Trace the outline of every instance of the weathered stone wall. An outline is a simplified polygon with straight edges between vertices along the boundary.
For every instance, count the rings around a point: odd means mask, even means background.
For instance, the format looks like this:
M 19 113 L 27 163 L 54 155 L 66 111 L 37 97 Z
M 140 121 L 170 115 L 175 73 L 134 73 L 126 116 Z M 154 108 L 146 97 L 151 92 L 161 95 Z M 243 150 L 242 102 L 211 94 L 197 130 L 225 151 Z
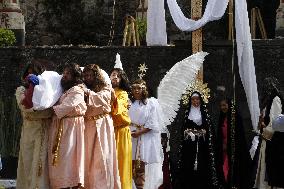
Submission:
M 42 58 L 50 61 L 50 69 L 58 69 L 63 64 L 70 61 L 78 61 L 82 66 L 92 63 L 96 63 L 108 72 L 110 71 L 114 64 L 116 52 L 120 53 L 124 68 L 129 77 L 132 81 L 137 78 L 137 74 L 139 64 L 147 63 L 148 69 L 145 79 L 148 83 L 150 88 L 155 91 L 161 79 L 168 70 L 177 62 L 191 54 L 191 45 L 186 46 L 166 47 L 146 47 L 142 48 L 126 47 L 71 47 L 67 46 L 53 47 L 0 48 L 0 66 L 1 64 L 0 79 L 0 153 L 16 155 L 19 139 L 21 118 L 16 106 L 14 95 L 16 87 L 20 84 L 20 77 L 24 67 L 29 62 L 34 58 Z M 205 41 L 204 46 L 204 50 L 210 53 L 206 58 L 204 65 L 204 79 L 211 90 L 211 100 L 209 106 L 209 110 L 215 123 L 219 114 L 218 101 L 220 98 L 220 93 L 217 89 L 218 86 L 224 86 L 228 95 L 232 95 L 232 82 L 231 63 L 232 47 L 230 42 L 226 41 Z M 284 88 L 284 40 L 272 40 L 262 41 L 258 40 L 253 42 L 256 71 L 256 76 L 259 90 L 261 85 L 261 81 L 268 76 L 274 76 L 278 78 Z M 178 173 L 177 162 L 179 158 L 178 153 L 181 135 L 180 130 L 182 122 L 184 106 L 180 111 L 175 122 L 169 128 L 171 135 L 170 146 L 171 144 L 171 159 L 172 163 L 171 167 L 174 178 L 174 185 L 178 186 L 178 180 L 176 177 Z M 246 135 L 249 142 L 252 134 L 251 131 L 250 117 L 244 92 L 237 73 L 237 83 L 236 87 L 237 99 L 237 104 L 246 127 Z M 3 131 L 5 137 L 8 133 L 12 135 L 8 138 L 3 138 Z
M 43 45 L 82 44 L 88 44 L 101 46 L 109 44 L 108 43 L 113 16 L 113 0 L 29 0 L 20 0 L 21 9 L 23 9 L 26 21 L 26 45 Z M 123 32 L 125 21 L 125 16 L 129 14 L 135 17 L 135 12 L 139 4 L 139 0 L 116 0 L 115 11 L 115 17 L 114 36 L 113 45 L 122 45 Z M 279 0 L 257 0 L 252 1 L 248 1 L 248 10 L 256 6 L 260 7 L 269 38 L 274 38 L 275 32 L 275 22 L 276 10 L 279 5 Z M 222 40 L 227 39 L 228 33 L 228 15 L 226 12 L 222 19 L 208 24 L 204 28 L 204 40 Z M 171 17 L 166 3 L 165 3 L 167 27 L 168 39 L 168 43 L 172 43 L 176 40 L 189 40 L 191 37 L 191 32 L 181 32 L 175 25 Z M 190 0 L 177 0 L 185 16 L 190 17 Z M 208 0 L 203 0 L 203 8 L 204 10 Z

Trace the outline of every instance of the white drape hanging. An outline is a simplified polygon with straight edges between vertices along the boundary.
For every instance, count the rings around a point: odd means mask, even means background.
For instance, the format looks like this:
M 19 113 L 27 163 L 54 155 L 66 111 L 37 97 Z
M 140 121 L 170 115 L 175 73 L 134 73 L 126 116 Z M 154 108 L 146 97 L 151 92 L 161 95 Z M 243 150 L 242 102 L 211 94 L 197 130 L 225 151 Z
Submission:
M 250 29 L 247 9 L 247 5 L 246 0 L 235 0 L 235 22 L 236 34 L 237 50 L 239 70 L 240 77 L 245 91 L 250 112 L 251 116 L 251 119 L 254 130 L 257 130 L 257 128 L 260 112 L 258 95 L 256 79 L 254 61 L 252 45 Z
M 163 46 L 167 45 L 167 41 L 166 24 L 165 17 L 164 0 L 150 0 L 148 1 L 147 20 L 147 29 L 146 38 L 147 46 L 157 46 L 155 45 Z
M 198 29 L 203 26 L 207 23 L 211 21 L 218 20 L 223 16 L 226 10 L 229 0 L 208 0 L 208 2 L 206 6 L 204 14 L 201 19 L 200 19 L 196 21 L 185 17 L 176 1 L 177 0 L 167 0 L 168 6 L 172 17 L 175 23 L 180 30 L 185 31 L 193 31 Z M 154 0 L 149 0 L 152 1 Z
M 247 10 L 247 4 L 245 0 L 235 0 L 235 27 L 236 31 L 237 51 L 238 58 L 239 72 L 245 91 L 250 112 L 251 116 L 252 125 L 255 130 L 257 129 L 258 119 L 260 114 L 257 88 L 255 72 L 254 61 L 251 38 L 250 29 Z M 228 4 L 229 0 L 208 0 L 203 17 L 196 21 L 185 17 L 177 3 L 176 0 L 167 0 L 168 6 L 172 17 L 175 23 L 180 30 L 185 31 L 193 31 L 200 28 L 210 21 L 217 20 L 221 18 L 224 14 Z M 161 27 L 157 27 L 154 29 L 148 31 L 147 35 L 149 38 L 153 38 L 165 33 L 165 28 Z M 152 15 L 148 17 L 148 23 L 152 23 L 154 19 L 153 16 L 162 17 L 157 14 L 162 14 L 163 11 L 156 9 L 149 9 L 147 14 Z M 149 4 L 156 2 L 161 0 L 149 0 Z M 154 15 L 151 11 L 157 12 Z

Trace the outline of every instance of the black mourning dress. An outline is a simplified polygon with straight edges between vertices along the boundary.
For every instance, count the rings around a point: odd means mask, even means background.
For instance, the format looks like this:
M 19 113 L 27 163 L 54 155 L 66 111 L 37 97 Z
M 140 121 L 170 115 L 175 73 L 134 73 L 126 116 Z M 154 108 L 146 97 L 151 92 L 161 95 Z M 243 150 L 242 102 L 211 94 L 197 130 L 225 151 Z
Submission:
M 215 157 L 214 149 L 213 134 L 213 130 L 210 118 L 206 109 L 202 101 L 200 108 L 202 120 L 202 124 L 198 125 L 193 121 L 188 119 L 188 115 L 190 111 L 190 108 L 186 111 L 185 116 L 184 124 L 182 130 L 183 137 L 182 141 L 181 152 L 181 175 L 182 181 L 181 181 L 183 189 L 217 189 L 221 188 L 218 181 L 217 177 Z M 203 136 L 195 137 L 194 142 L 189 135 L 184 134 L 187 129 L 195 129 L 199 132 L 202 128 L 207 132 Z M 188 105 L 191 107 L 191 104 Z
M 252 166 L 252 161 L 250 157 L 249 152 L 246 141 L 245 134 L 241 118 L 236 112 L 235 117 L 235 123 L 232 127 L 232 117 L 231 104 L 229 101 L 229 110 L 226 114 L 221 112 L 220 114 L 216 140 L 216 146 L 217 150 L 216 151 L 217 167 L 219 175 L 220 180 L 223 185 L 224 189 L 235 187 L 239 189 L 246 189 L 250 188 L 250 174 Z M 223 168 L 224 160 L 224 152 L 228 159 L 228 170 L 227 179 L 225 179 Z M 227 138 L 226 147 L 224 150 L 223 146 L 225 142 L 224 137 L 223 128 L 226 121 L 226 125 L 227 134 L 226 132 Z

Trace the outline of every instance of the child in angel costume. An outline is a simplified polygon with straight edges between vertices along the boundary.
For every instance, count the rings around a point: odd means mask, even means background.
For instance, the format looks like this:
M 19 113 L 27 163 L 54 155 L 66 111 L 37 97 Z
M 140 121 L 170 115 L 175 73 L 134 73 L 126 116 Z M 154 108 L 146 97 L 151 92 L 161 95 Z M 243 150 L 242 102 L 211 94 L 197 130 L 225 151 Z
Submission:
M 141 189 L 145 188 L 150 189 L 156 189 L 161 185 L 163 180 L 162 167 L 163 156 L 162 155 L 161 136 L 161 132 L 165 126 L 163 117 L 163 113 L 161 108 L 156 98 L 148 98 L 148 93 L 145 80 L 140 79 L 135 81 L 134 81 L 131 87 L 132 101 L 131 106 L 129 110 L 129 115 L 131 120 L 132 150 L 132 156 L 133 178 L 135 185 L 136 189 Z

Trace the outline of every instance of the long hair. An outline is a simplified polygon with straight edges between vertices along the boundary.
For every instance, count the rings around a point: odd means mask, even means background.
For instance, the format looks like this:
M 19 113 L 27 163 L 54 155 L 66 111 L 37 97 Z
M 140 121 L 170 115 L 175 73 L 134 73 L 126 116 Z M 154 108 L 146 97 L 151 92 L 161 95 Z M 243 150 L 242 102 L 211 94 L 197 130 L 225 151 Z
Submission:
M 30 74 L 39 75 L 43 73 L 46 69 L 46 66 L 44 65 L 45 61 L 41 60 L 37 60 L 33 59 L 31 63 L 27 64 L 27 65 L 22 75 L 22 79 L 24 79 Z M 32 73 L 28 72 L 31 70 Z
M 141 79 L 139 79 L 135 80 L 132 84 L 132 85 L 139 84 L 137 85 L 142 85 L 146 86 L 142 89 L 142 97 L 141 101 L 145 106 L 147 103 L 146 101 L 148 97 L 148 93 L 146 81 L 145 81 Z M 132 92 L 132 90 L 131 92 L 130 99 L 133 103 L 135 100 L 133 96 Z
M 229 98 L 224 98 L 219 102 L 225 101 L 228 105 L 228 109 L 227 113 L 225 113 L 220 110 L 219 122 L 219 126 L 220 124 L 222 125 L 224 121 L 224 120 L 227 116 L 227 120 L 231 120 L 232 103 L 232 100 Z
M 82 84 L 83 83 L 82 78 L 82 72 L 79 65 L 76 63 L 70 63 L 63 66 L 63 72 L 66 68 L 67 69 L 71 72 L 73 78 L 74 84 L 73 86 L 80 84 Z
M 117 71 L 118 73 L 118 77 L 122 78 L 121 79 L 119 84 L 119 88 L 127 92 L 130 92 L 129 82 L 128 78 L 126 74 L 122 69 L 118 68 L 115 68 L 111 70 L 111 74 L 113 71 Z
M 279 83 L 277 79 L 273 77 L 269 77 L 264 79 L 264 83 L 263 90 L 264 90 L 262 100 L 263 98 L 262 107 L 262 108 L 266 107 L 265 115 L 264 120 L 265 125 L 268 125 L 270 121 L 270 112 L 273 101 L 273 99 L 277 96 L 280 98 L 282 106 L 282 114 L 284 111 L 284 101 L 283 97 L 279 88 Z
M 85 67 L 83 71 L 83 73 L 87 72 L 88 71 L 92 71 L 94 75 L 94 80 L 92 85 L 92 89 L 94 92 L 98 92 L 102 90 L 106 85 L 104 78 L 101 72 L 101 70 L 99 66 L 95 64 L 90 64 L 86 66 Z

